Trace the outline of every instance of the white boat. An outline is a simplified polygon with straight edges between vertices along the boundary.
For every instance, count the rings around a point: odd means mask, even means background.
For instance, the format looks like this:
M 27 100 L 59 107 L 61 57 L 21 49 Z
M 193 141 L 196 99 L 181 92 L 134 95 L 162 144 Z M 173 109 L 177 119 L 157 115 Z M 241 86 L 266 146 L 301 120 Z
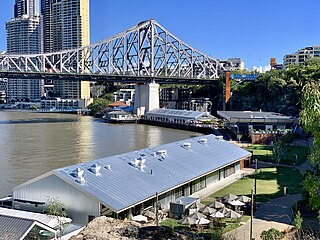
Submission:
M 103 120 L 104 118 L 105 122 L 116 123 L 132 123 L 136 122 L 137 118 L 137 117 L 127 112 L 123 111 L 112 111 L 103 116 Z

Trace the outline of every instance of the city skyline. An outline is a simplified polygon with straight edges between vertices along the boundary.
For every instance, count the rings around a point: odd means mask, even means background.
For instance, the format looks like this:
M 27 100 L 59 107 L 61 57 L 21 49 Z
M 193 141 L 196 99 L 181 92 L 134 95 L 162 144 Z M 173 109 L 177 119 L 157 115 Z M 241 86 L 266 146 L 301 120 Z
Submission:
M 137 2 L 125 1 L 126 5 L 112 1 L 93 0 L 90 4 L 91 26 L 91 43 L 96 43 L 123 31 L 146 19 L 154 18 L 168 30 L 188 44 L 210 56 L 221 59 L 226 59 L 230 57 L 241 57 L 245 63 L 245 67 L 251 69 L 255 66 L 267 66 L 271 57 L 277 57 L 277 62 L 282 63 L 284 55 L 292 53 L 303 47 L 313 45 L 319 45 L 317 39 L 319 34 L 315 31 L 317 24 L 317 10 L 320 5 L 319 1 L 313 0 L 306 1 L 301 9 L 301 1 L 278 1 L 274 0 L 262 3 L 252 0 L 230 3 L 206 0 L 198 1 L 196 5 L 192 0 L 180 3 L 164 0 L 155 5 L 143 0 Z M 5 37 L 5 22 L 12 18 L 14 0 L 3 2 L 0 17 L 0 51 L 6 50 Z

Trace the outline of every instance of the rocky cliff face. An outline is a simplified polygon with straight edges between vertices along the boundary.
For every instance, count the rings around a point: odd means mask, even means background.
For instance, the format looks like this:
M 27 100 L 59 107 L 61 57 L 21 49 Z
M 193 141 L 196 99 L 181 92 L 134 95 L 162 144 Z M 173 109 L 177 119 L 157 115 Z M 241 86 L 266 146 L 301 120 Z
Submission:
M 136 223 L 132 221 L 124 221 L 103 216 L 97 218 L 92 221 L 77 235 L 70 238 L 70 240 L 80 240 L 84 239 L 89 240 L 106 240 L 115 239 L 128 240 L 135 239 L 139 232 L 140 224 Z
M 106 217 L 102 216 L 97 218 L 92 221 L 77 235 L 70 238 L 70 240 L 143 240 L 147 239 L 168 240 L 189 240 L 206 239 L 199 236 L 193 232 L 185 232 L 175 231 L 170 228 L 165 227 L 147 226 L 142 226 L 136 222 L 130 221 L 124 221 Z

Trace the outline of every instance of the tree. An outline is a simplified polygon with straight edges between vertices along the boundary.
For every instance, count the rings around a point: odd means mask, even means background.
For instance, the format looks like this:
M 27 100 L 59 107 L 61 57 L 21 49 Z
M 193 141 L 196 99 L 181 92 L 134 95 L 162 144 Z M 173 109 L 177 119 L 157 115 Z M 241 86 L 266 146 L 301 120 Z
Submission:
M 279 164 L 281 160 L 285 157 L 286 149 L 286 145 L 284 141 L 280 139 L 276 141 L 275 142 L 272 146 L 274 148 L 272 149 L 273 153 L 272 157 L 275 161 L 276 162 Z
M 93 103 L 92 103 L 87 107 L 90 111 L 91 116 L 92 115 L 96 115 L 96 114 L 101 112 L 105 110 L 108 106 L 110 103 L 111 102 L 105 99 L 100 99 L 96 98 L 98 99 L 94 99 Z
M 57 198 L 51 197 L 49 197 L 46 204 L 47 206 L 45 210 L 45 213 L 49 216 L 55 219 L 56 219 L 57 222 L 59 227 L 60 232 L 60 236 L 62 235 L 63 231 L 63 226 L 65 223 L 66 222 L 62 219 L 67 217 L 67 215 L 64 204 Z
M 307 201 L 307 206 L 312 210 L 317 211 L 320 217 L 320 198 L 319 194 L 320 190 L 320 128 L 319 124 L 320 120 L 320 58 L 315 58 L 306 61 L 305 66 L 301 68 L 299 73 L 305 81 L 302 91 L 301 105 L 302 109 L 300 115 L 300 120 L 303 127 L 305 131 L 313 136 L 313 145 L 309 152 L 308 159 L 312 165 L 312 169 L 305 174 L 305 178 L 302 185 L 303 189 L 303 196 Z

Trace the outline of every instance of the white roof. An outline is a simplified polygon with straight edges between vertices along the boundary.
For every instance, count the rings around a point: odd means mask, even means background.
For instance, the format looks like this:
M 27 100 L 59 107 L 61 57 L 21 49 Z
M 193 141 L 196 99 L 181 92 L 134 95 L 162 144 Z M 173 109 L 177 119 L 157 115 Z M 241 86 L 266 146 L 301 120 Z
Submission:
M 56 218 L 48 216 L 49 215 L 39 213 L 23 211 L 21 210 L 12 209 L 4 208 L 0 208 L 0 215 L 14 217 L 32 220 L 39 222 L 48 226 L 52 228 L 55 228 L 59 226 L 59 224 Z M 73 220 L 69 218 L 61 218 L 65 220 L 62 222 L 69 223 Z
M 161 194 L 216 170 L 251 155 L 251 153 L 231 143 L 217 139 L 215 135 L 207 135 L 150 148 L 109 157 L 58 169 L 52 171 L 35 179 L 29 181 L 14 188 L 14 190 L 51 175 L 55 175 L 76 188 L 107 206 L 116 212 L 120 212 L 130 207 L 155 196 L 156 193 Z M 97 175 L 95 171 L 94 166 L 101 166 Z M 80 174 L 84 178 L 77 178 L 76 174 Z M 207 144 L 200 140 L 207 139 Z M 75 169 L 81 170 L 76 172 Z
M 213 117 L 210 113 L 204 112 L 194 111 L 190 110 L 186 110 L 168 109 L 156 108 L 146 113 L 146 116 L 151 115 L 155 115 L 164 117 L 168 116 L 173 117 L 185 118 L 190 119 L 195 119 L 200 117 L 207 116 L 208 119 L 212 119 Z

